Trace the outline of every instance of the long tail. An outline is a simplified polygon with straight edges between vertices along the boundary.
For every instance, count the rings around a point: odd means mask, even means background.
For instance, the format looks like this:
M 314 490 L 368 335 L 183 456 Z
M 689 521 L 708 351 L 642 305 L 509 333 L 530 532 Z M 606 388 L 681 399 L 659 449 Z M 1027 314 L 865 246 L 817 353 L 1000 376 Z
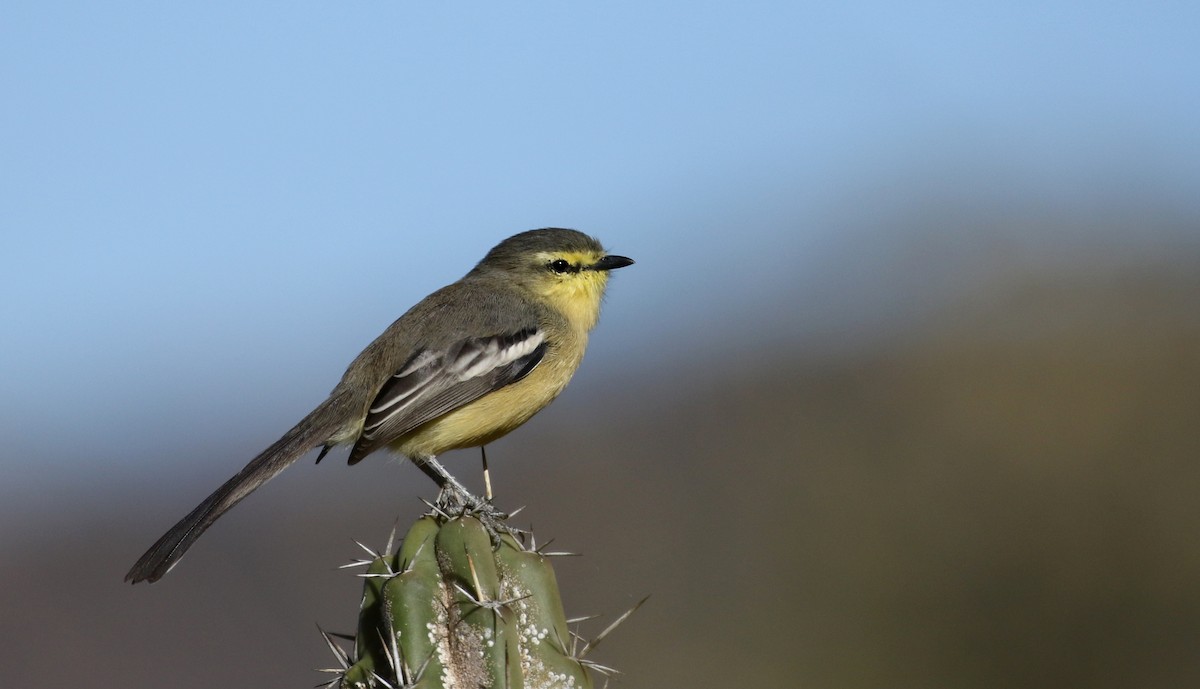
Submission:
M 336 392 L 273 444 L 253 459 L 240 471 L 227 481 L 161 537 L 137 562 L 124 579 L 132 583 L 157 581 L 170 570 L 209 526 L 246 496 L 279 473 L 317 445 L 323 443 L 344 426 L 352 413 L 349 394 L 341 390 Z

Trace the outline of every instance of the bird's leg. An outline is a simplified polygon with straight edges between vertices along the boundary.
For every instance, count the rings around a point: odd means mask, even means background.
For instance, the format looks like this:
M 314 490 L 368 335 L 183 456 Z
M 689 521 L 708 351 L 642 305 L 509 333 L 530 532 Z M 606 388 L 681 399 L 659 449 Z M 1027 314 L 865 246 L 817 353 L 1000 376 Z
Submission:
M 434 456 L 414 460 L 424 473 L 434 480 L 441 490 L 436 503 L 440 506 L 456 507 L 467 510 L 496 523 L 502 522 L 508 515 L 495 508 L 489 500 L 482 499 L 474 495 L 439 463 Z
M 494 548 L 500 548 L 502 534 L 510 534 L 520 537 L 520 532 L 507 525 L 506 521 L 509 515 L 496 508 L 489 499 L 485 500 L 473 495 L 438 462 L 435 457 L 414 459 L 419 468 L 439 485 L 440 492 L 435 504 L 439 508 L 445 508 L 448 513 L 470 514 L 478 519 L 488 532 Z
M 420 458 L 414 458 L 414 461 L 420 469 L 436 483 L 443 494 L 449 492 L 461 498 L 464 505 L 478 500 L 452 475 L 437 461 L 435 456 Z M 441 502 L 441 496 L 438 501 Z

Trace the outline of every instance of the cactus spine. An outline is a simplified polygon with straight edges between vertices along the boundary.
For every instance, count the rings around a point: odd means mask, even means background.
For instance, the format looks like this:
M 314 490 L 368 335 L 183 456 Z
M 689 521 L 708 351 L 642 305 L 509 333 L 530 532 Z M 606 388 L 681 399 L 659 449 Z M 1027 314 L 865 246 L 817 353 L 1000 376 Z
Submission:
M 581 660 L 573 650 L 577 645 L 569 633 L 553 570 L 544 554 L 526 548 L 510 535 L 502 535 L 496 548 L 486 528 L 475 518 L 426 515 L 412 526 L 396 553 L 383 553 L 368 562 L 358 629 L 352 656 L 339 652 L 343 667 L 331 685 L 344 689 L 387 687 L 422 689 L 474 689 L 485 687 L 520 689 L 591 689 L 589 666 L 604 673 L 607 669 Z

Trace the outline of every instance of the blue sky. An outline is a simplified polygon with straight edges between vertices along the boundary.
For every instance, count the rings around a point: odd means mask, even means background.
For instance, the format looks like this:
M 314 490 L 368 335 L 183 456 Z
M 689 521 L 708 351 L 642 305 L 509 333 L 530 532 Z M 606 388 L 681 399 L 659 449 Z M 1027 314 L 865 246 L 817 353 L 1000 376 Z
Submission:
M 392 319 L 430 290 L 459 277 L 500 238 L 532 226 L 580 227 L 640 262 L 616 280 L 589 365 L 652 368 L 663 343 L 702 353 L 711 327 L 788 321 L 788 311 L 771 301 L 798 285 L 796 275 L 835 275 L 847 218 L 885 216 L 915 190 L 935 198 L 941 186 L 1075 204 L 1102 214 L 1115 189 L 1194 212 L 1200 203 L 1200 9 L 1193 3 L 1037 2 L 1014 3 L 576 2 L 445 3 L 361 2 L 67 3 L 8 1 L 0 13 L 0 247 L 6 259 L 0 278 L 0 428 L 9 444 L 0 462 L 48 480 L 68 470 L 84 481 L 101 472 L 88 454 L 145 462 L 180 432 L 205 436 L 236 423 L 282 430 L 332 387 L 345 364 Z

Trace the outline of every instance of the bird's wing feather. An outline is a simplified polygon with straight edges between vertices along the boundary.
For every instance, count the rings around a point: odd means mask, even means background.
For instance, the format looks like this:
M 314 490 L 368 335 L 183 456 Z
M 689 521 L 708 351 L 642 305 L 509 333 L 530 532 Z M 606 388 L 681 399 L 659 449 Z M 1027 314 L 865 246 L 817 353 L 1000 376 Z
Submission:
M 526 376 L 538 365 L 546 351 L 546 334 L 538 327 L 527 327 L 513 332 L 461 340 L 442 350 L 422 349 L 412 356 L 382 387 L 368 409 L 362 433 L 350 453 L 349 463 L 354 464 L 375 450 L 406 434 L 419 426 Z

